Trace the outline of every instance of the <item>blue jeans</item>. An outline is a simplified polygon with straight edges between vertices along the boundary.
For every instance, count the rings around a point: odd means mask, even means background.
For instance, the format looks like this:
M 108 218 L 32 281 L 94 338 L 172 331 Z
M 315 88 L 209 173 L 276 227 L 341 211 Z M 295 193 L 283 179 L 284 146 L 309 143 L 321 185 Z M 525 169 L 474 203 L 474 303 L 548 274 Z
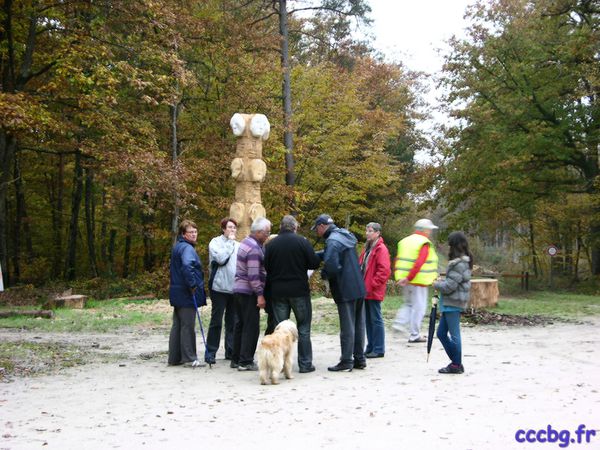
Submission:
M 352 366 L 353 362 L 365 362 L 364 349 L 365 321 L 365 316 L 364 299 L 360 298 L 349 302 L 336 303 L 340 324 L 340 335 L 341 353 L 340 364 Z
M 457 312 L 443 312 L 441 315 L 437 331 L 437 335 L 452 363 L 457 365 L 461 364 L 462 358 L 462 352 L 460 330 L 460 312 L 456 311 Z
M 305 296 L 301 297 L 292 297 L 272 298 L 272 304 L 275 325 L 289 318 L 292 310 L 296 319 L 298 332 L 298 363 L 299 369 L 310 369 L 312 366 L 312 345 L 310 337 L 312 313 L 311 296 Z
M 365 302 L 366 326 L 367 344 L 365 352 L 368 353 L 385 354 L 385 329 L 381 309 L 381 301 L 367 299 Z

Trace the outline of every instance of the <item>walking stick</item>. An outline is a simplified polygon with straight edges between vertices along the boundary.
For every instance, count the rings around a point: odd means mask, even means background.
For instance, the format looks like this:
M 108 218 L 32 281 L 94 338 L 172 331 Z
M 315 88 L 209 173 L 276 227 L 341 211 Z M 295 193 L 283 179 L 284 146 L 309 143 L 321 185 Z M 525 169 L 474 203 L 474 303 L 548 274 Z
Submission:
M 204 345 L 205 350 L 205 352 L 207 347 L 206 345 L 206 341 L 202 323 L 199 308 L 197 304 L 196 296 L 196 292 L 195 291 L 192 297 L 193 297 L 194 305 L 196 310 L 196 314 L 198 319 L 199 324 Z M 212 369 L 212 365 L 213 364 L 209 363 L 209 368 Z

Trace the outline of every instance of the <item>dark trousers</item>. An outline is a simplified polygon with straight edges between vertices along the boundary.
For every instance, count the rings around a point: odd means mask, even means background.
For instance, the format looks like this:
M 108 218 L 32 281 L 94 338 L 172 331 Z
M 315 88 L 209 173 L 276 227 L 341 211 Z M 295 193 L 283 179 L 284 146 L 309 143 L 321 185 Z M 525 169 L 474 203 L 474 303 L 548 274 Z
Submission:
M 381 310 L 381 301 L 365 299 L 366 327 L 367 340 L 366 353 L 385 354 L 385 328 Z
M 254 356 L 258 342 L 260 322 L 260 310 L 257 306 L 257 299 L 256 295 L 234 294 L 234 300 L 236 308 L 237 320 L 234 330 L 234 343 L 233 348 L 232 361 L 241 365 L 246 365 L 254 362 Z
M 292 310 L 296 319 L 298 332 L 298 361 L 299 369 L 309 369 L 312 365 L 312 346 L 310 336 L 312 313 L 311 296 L 305 296 L 301 297 L 294 297 L 272 298 L 273 311 L 275 318 L 275 323 L 277 324 L 289 318 Z
M 365 332 L 365 316 L 364 299 L 360 298 L 353 301 L 347 302 L 336 303 L 338 311 L 340 326 L 340 332 L 341 354 L 340 363 L 346 365 L 351 365 L 355 362 L 365 362 L 364 350 Z
M 269 297 L 265 297 L 265 302 L 266 302 L 264 310 L 267 315 L 267 325 L 265 331 L 265 336 L 273 333 L 274 329 L 278 322 L 276 321 L 275 316 L 273 310 L 273 306 L 272 301 Z
M 195 308 L 181 307 L 174 307 L 172 327 L 170 333 L 169 342 L 168 365 L 176 365 L 197 360 L 196 349 L 196 335 L 195 330 L 196 312 Z
M 225 359 L 230 359 L 233 352 L 234 328 L 236 320 L 235 308 L 233 294 L 218 292 L 210 290 L 211 306 L 211 318 L 207 336 L 205 359 L 214 359 L 219 348 L 221 335 L 223 326 L 223 316 L 225 316 L 224 351 L 225 355 Z

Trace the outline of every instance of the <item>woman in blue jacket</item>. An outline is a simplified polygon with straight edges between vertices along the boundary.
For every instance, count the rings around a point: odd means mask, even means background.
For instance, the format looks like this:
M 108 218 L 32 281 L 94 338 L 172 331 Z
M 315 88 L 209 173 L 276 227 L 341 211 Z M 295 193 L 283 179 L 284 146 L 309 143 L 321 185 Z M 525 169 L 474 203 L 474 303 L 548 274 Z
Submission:
M 206 299 L 204 291 L 204 278 L 200 259 L 194 247 L 197 240 L 197 227 L 195 223 L 189 220 L 183 220 L 179 226 L 179 234 L 172 251 L 170 267 L 170 285 L 169 290 L 170 304 L 174 307 L 173 320 L 169 341 L 168 365 L 179 365 L 184 364 L 193 367 L 204 366 L 197 359 L 195 326 L 196 316 L 196 306 L 206 305 Z

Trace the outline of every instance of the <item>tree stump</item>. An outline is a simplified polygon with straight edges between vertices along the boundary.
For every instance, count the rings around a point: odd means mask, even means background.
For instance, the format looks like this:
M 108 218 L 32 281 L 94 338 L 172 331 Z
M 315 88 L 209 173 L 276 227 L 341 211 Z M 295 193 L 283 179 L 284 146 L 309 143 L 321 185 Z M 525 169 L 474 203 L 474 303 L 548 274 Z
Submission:
M 494 279 L 472 279 L 471 284 L 470 299 L 468 303 L 467 308 L 475 309 L 491 307 L 495 307 L 498 302 L 499 293 L 498 284 L 498 280 Z

